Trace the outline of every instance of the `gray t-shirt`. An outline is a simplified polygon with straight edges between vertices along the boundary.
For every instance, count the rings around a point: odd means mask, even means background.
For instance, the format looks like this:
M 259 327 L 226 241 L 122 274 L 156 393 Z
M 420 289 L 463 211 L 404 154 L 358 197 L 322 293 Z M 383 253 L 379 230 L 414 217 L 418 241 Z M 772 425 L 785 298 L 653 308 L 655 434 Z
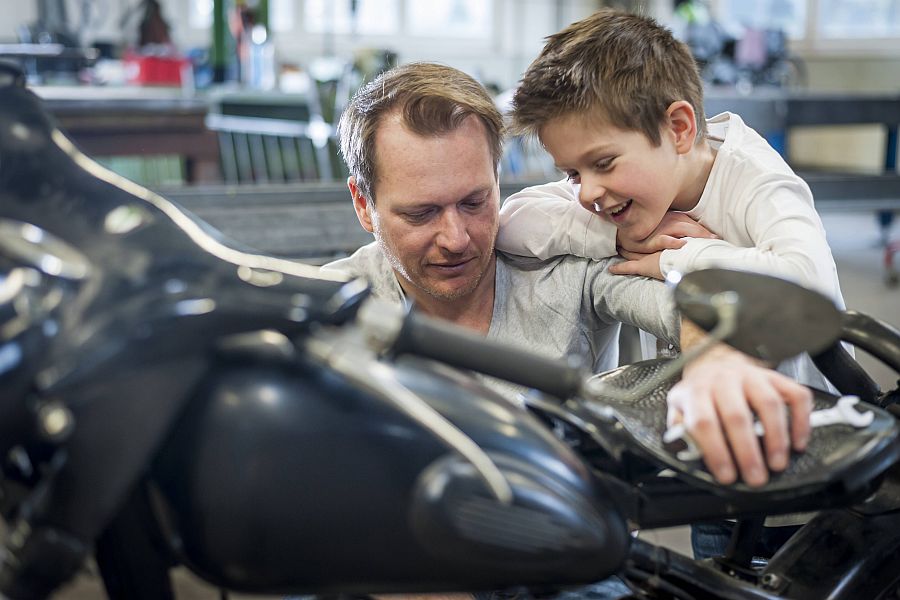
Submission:
M 546 261 L 497 253 L 494 307 L 488 338 L 516 345 L 552 358 L 576 357 L 594 372 L 602 372 L 618 366 L 618 335 L 621 323 L 629 323 L 677 346 L 680 322 L 671 295 L 662 282 L 642 277 L 618 276 L 608 273 L 607 266 L 613 259 L 597 261 L 570 256 L 559 257 Z M 351 275 L 368 279 L 375 297 L 403 304 L 405 298 L 395 274 L 377 243 L 373 242 L 361 248 L 351 256 L 325 265 L 322 269 L 336 269 Z M 522 389 L 495 380 L 489 385 L 511 400 Z

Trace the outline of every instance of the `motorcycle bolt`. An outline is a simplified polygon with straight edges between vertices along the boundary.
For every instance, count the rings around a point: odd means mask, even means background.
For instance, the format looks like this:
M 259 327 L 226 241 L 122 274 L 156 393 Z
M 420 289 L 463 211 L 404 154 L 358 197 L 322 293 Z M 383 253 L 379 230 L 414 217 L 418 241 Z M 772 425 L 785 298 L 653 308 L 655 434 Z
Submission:
M 761 581 L 762 586 L 769 589 L 775 589 L 780 586 L 781 580 L 779 576 L 773 573 L 767 573 L 762 576 Z
M 41 433 L 48 441 L 55 442 L 61 442 L 68 438 L 74 427 L 74 417 L 69 409 L 60 403 L 55 401 L 44 404 L 38 411 L 38 421 Z

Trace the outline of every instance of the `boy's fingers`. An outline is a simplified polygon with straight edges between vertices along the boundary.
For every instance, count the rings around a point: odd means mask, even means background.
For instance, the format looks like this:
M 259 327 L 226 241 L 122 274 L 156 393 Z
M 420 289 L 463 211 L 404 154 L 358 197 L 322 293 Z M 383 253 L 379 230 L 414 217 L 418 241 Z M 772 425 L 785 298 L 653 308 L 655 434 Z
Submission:
M 629 261 L 636 261 L 648 256 L 647 254 L 633 251 L 623 248 L 618 249 L 620 256 L 621 256 Z
M 631 260 L 615 264 L 609 266 L 609 271 L 614 274 L 619 275 L 640 275 L 639 270 L 638 261 Z
M 678 249 L 685 245 L 686 241 L 670 235 L 662 234 L 660 235 L 653 235 L 643 240 L 636 241 L 618 238 L 618 242 L 620 247 L 626 250 L 637 253 L 645 254 L 649 254 L 668 249 Z
M 690 222 L 680 222 L 674 225 L 670 234 L 679 238 L 683 238 L 688 237 L 693 238 L 718 239 L 717 235 L 709 231 L 698 223 L 692 221 Z
M 688 241 L 669 235 L 659 235 L 657 236 L 653 236 L 649 241 L 647 251 L 648 253 L 659 252 L 668 249 L 678 249 L 684 246 Z
M 668 235 L 672 237 L 680 238 L 687 237 L 696 238 L 717 239 L 718 236 L 708 230 L 701 224 L 686 214 L 683 213 L 670 211 L 665 215 L 656 229 L 653 235 Z
M 609 271 L 616 275 L 632 275 L 662 279 L 657 260 L 655 262 L 651 259 L 640 259 L 627 261 L 610 266 Z

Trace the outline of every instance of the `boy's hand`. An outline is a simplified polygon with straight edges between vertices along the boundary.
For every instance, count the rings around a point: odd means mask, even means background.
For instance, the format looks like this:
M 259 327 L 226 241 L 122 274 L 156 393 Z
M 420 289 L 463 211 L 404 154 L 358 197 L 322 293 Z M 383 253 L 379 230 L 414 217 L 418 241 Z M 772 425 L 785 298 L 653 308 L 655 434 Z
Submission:
M 707 466 L 718 481 L 724 484 L 734 483 L 739 473 L 744 482 L 751 486 L 761 486 L 767 482 L 769 469 L 780 472 L 787 467 L 791 448 L 800 451 L 806 448 L 810 434 L 809 418 L 812 408 L 812 395 L 809 389 L 770 369 L 760 366 L 751 358 L 727 346 L 719 346 L 687 367 L 682 380 L 668 394 L 670 424 L 681 421 L 701 451 Z M 765 460 L 758 436 L 754 431 L 754 420 L 759 420 L 765 432 L 763 442 Z
M 679 249 L 686 243 L 683 237 L 717 239 L 717 235 L 711 232 L 692 218 L 681 212 L 670 211 L 665 213 L 660 223 L 649 236 L 641 240 L 632 239 L 621 229 L 617 230 L 617 246 L 633 253 L 650 254 L 667 249 Z
M 664 280 L 660 267 L 660 260 L 661 252 L 655 252 L 651 254 L 644 254 L 628 251 L 619 247 L 619 254 L 628 260 L 624 262 L 613 264 L 609 266 L 609 271 L 614 274 L 621 275 L 636 275 L 654 278 Z

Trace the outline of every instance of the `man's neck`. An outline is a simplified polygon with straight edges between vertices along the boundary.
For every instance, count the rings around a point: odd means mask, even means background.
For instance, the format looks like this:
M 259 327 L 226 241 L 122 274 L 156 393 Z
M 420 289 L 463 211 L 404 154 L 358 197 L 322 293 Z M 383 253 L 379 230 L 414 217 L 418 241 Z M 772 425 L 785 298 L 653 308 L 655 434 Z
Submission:
M 484 335 L 488 333 L 492 321 L 496 282 L 496 257 L 474 290 L 465 296 L 453 299 L 444 299 L 433 296 L 412 285 L 402 277 L 398 275 L 398 280 L 406 295 L 415 302 L 416 308 L 423 313 L 476 331 Z

